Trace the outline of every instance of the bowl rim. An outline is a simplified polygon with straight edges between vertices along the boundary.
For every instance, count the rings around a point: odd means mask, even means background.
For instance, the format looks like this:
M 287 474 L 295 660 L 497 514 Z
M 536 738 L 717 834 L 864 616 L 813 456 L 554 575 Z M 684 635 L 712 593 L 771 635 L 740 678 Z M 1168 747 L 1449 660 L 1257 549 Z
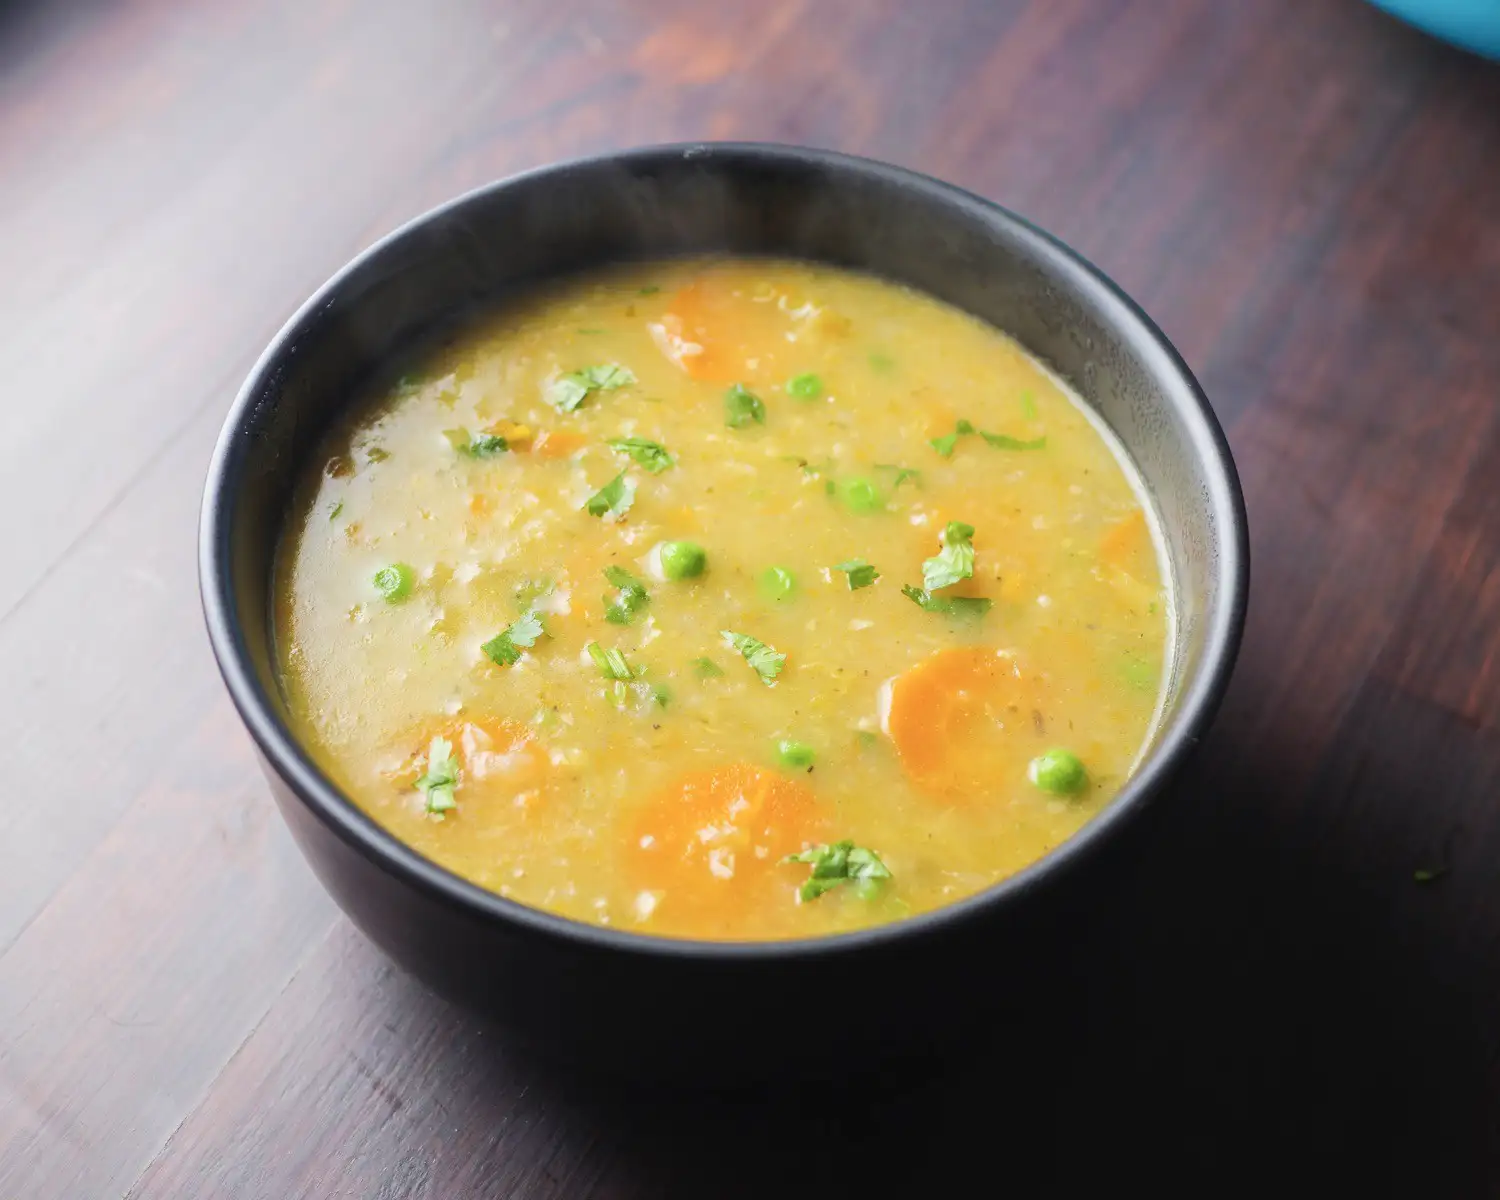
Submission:
M 440 904 L 531 937 L 633 958 L 763 962 L 865 952 L 951 931 L 1010 907 L 1077 868 L 1142 812 L 1205 732 L 1228 686 L 1242 637 L 1249 587 L 1248 522 L 1239 478 L 1222 428 L 1191 370 L 1163 332 L 1120 287 L 1078 252 L 1008 209 L 955 185 L 879 160 L 809 147 L 758 142 L 694 142 L 660 144 L 578 157 L 522 171 L 470 190 L 405 222 L 356 255 L 299 307 L 257 359 L 230 408 L 209 461 L 199 525 L 199 583 L 210 644 L 232 702 L 265 760 L 307 810 L 357 854 Z M 1087 300 L 1135 349 L 1186 425 L 1188 440 L 1205 467 L 1210 514 L 1221 535 L 1218 602 L 1207 614 L 1200 666 L 1153 749 L 1119 793 L 1085 826 L 1043 857 L 983 890 L 938 908 L 870 929 L 782 940 L 719 941 L 688 939 L 593 925 L 512 900 L 472 883 L 406 845 L 359 808 L 317 766 L 277 715 L 250 660 L 231 584 L 235 498 L 244 476 L 243 442 L 250 417 L 285 356 L 350 277 L 417 230 L 499 191 L 540 184 L 554 175 L 613 164 L 643 165 L 675 159 L 716 159 L 733 166 L 772 162 L 827 168 L 922 194 L 925 199 L 1001 225 L 1050 276 Z

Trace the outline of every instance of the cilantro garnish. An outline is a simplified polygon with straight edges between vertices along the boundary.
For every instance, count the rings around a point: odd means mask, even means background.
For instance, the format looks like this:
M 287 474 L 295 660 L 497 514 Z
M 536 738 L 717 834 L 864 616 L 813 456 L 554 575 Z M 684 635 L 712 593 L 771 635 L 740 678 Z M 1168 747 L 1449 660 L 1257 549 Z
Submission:
M 496 665 L 513 666 L 521 657 L 522 649 L 532 647 L 545 630 L 540 617 L 533 611 L 527 611 L 500 634 L 482 645 L 481 649 Z
M 610 566 L 603 571 L 607 581 L 618 590 L 614 595 L 606 594 L 603 598 L 606 605 L 605 617 L 611 624 L 628 625 L 649 604 L 649 595 L 643 582 L 619 566 Z
M 950 522 L 940 536 L 942 547 L 938 555 L 923 561 L 924 588 L 929 591 L 936 591 L 953 585 L 973 575 L 975 552 L 971 540 L 975 531 L 972 526 L 959 522 Z
M 1046 436 L 1031 440 L 1018 439 L 1009 435 L 992 433 L 977 429 L 970 421 L 961 419 L 957 422 L 954 433 L 931 439 L 930 443 L 937 452 L 944 457 L 951 457 L 960 437 L 977 433 L 993 448 L 1018 451 L 1040 450 L 1046 447 Z
M 874 566 L 860 559 L 855 559 L 835 565 L 833 569 L 846 574 L 849 590 L 853 591 L 870 586 L 880 578 L 880 574 Z
M 463 428 L 443 430 L 444 436 L 457 452 L 469 457 L 480 458 L 490 457 L 508 450 L 507 439 L 498 435 L 486 433 L 474 434 Z
M 572 413 L 595 391 L 614 390 L 636 383 L 636 377 L 629 369 L 618 364 L 602 364 L 584 368 L 561 376 L 551 384 L 546 395 L 546 401 L 559 411 L 565 413 Z
M 721 630 L 726 645 L 741 654 L 763 682 L 774 687 L 776 678 L 784 666 L 786 655 L 778 652 L 763 642 L 748 635 Z
M 629 437 L 610 440 L 607 444 L 613 449 L 626 454 L 634 461 L 653 474 L 659 474 L 673 466 L 676 460 L 672 454 L 661 444 L 644 438 Z
M 765 424 L 765 409 L 762 401 L 741 384 L 736 383 L 725 393 L 725 419 L 727 427 L 739 429 L 750 423 Z
M 593 516 L 615 520 L 620 520 L 632 505 L 637 487 L 634 482 L 626 477 L 626 473 L 622 471 L 589 498 L 585 506 L 587 512 Z
M 829 845 L 819 845 L 780 860 L 782 864 L 802 863 L 811 865 L 812 870 L 799 889 L 799 899 L 804 902 L 815 900 L 827 892 L 846 883 L 855 882 L 860 895 L 867 899 L 873 895 L 880 882 L 892 878 L 892 873 L 874 851 L 856 845 L 851 841 L 845 840 Z
M 907 584 L 901 592 L 925 611 L 955 616 L 979 617 L 988 612 L 992 605 L 990 598 L 976 597 L 934 597 L 930 592 Z

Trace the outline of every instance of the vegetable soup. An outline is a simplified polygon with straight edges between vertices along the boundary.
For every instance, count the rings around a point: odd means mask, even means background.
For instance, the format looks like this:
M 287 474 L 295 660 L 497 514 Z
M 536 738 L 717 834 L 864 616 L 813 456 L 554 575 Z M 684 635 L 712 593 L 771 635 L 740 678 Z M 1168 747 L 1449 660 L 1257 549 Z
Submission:
M 1045 368 L 994 328 L 910 289 L 829 267 L 770 260 L 717 260 L 624 267 L 534 294 L 451 337 L 334 427 L 298 492 L 277 562 L 275 622 L 278 660 L 294 730 L 326 773 L 393 835 L 459 875 L 513 899 L 583 921 L 648 933 L 714 939 L 780 939 L 856 929 L 940 906 L 985 888 L 1046 854 L 1098 813 L 1127 779 L 1152 729 L 1164 666 L 1171 609 L 1153 522 L 1114 443 Z

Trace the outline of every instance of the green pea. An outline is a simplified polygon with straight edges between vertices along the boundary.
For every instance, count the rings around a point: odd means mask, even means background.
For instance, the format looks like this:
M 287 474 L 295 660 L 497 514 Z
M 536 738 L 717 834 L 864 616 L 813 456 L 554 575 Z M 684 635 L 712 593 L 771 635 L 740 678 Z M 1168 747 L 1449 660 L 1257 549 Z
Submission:
M 373 579 L 374 585 L 386 601 L 395 602 L 405 599 L 411 592 L 415 578 L 415 573 L 409 565 L 402 563 L 395 563 L 378 570 Z
M 790 599 L 796 588 L 795 576 L 790 570 L 782 567 L 772 566 L 764 571 L 760 577 L 761 590 L 767 598 L 778 602 Z
M 707 564 L 706 552 L 699 544 L 689 541 L 669 541 L 661 544 L 659 554 L 662 573 L 668 580 L 678 580 L 697 577 L 703 573 Z
M 823 385 L 819 376 L 813 373 L 803 373 L 793 377 L 786 383 L 785 390 L 791 396 L 798 399 L 809 400 L 817 399 L 822 393 Z
M 1052 748 L 1032 760 L 1029 765 L 1029 777 L 1032 783 L 1042 790 L 1055 795 L 1073 795 L 1083 790 L 1088 784 L 1087 772 L 1081 760 L 1069 750 L 1062 748 Z
M 803 742 L 791 739 L 781 739 L 776 742 L 776 756 L 779 763 L 786 768 L 804 770 L 811 768 L 815 762 L 816 754 L 813 747 Z
M 886 502 L 878 487 L 870 480 L 862 477 L 852 477 L 841 482 L 839 489 L 845 505 L 852 511 L 858 513 L 873 513 L 882 511 Z

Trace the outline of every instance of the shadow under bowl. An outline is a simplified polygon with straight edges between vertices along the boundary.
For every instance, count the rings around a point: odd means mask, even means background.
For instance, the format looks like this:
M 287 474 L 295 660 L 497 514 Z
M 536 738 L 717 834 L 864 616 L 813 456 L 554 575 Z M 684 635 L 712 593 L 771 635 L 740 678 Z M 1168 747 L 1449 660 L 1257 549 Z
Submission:
M 850 1064 L 944 1053 L 994 1016 L 994 1000 L 1048 969 L 1047 947 L 1076 937 L 1113 886 L 1102 855 L 1147 810 L 1207 726 L 1229 680 L 1244 620 L 1249 573 L 1243 498 L 1225 440 L 1199 387 L 1166 338 L 1125 295 L 1079 256 L 1014 215 L 947 184 L 887 165 L 825 152 L 765 145 L 708 144 L 636 150 L 540 169 L 480 189 L 418 218 L 363 253 L 303 305 L 260 358 L 234 403 L 209 467 L 199 535 L 201 588 L 211 642 L 229 692 L 254 742 L 282 815 L 319 878 L 353 921 L 395 960 L 444 994 L 497 1018 L 517 1040 L 574 1061 L 640 1075 L 729 1082 L 845 1072 Z M 1138 772 L 1095 820 L 1053 853 L 1000 884 L 938 911 L 860 933 L 783 943 L 709 943 L 659 938 L 581 924 L 504 899 L 461 879 L 397 841 L 329 782 L 289 731 L 269 636 L 272 563 L 294 482 L 333 418 L 393 356 L 456 316 L 549 279 L 625 260 L 711 254 L 785 256 L 867 271 L 930 293 L 1003 329 L 1065 378 L 1114 431 L 1138 467 L 1165 529 L 1177 613 L 1164 716 Z

